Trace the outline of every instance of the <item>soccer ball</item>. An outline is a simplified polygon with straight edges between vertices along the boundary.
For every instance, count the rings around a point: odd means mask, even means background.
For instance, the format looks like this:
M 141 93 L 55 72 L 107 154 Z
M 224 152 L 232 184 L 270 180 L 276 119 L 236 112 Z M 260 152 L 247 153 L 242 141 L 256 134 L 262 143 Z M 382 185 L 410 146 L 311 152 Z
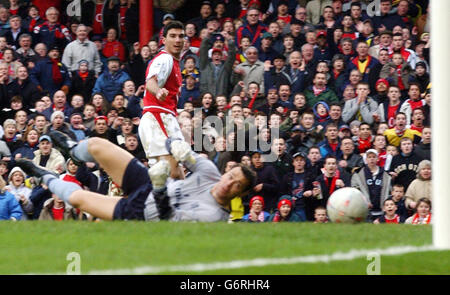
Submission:
M 329 219 L 333 222 L 338 223 L 357 223 L 361 222 L 365 220 L 368 214 L 368 204 L 363 194 L 356 188 L 347 187 L 336 190 L 329 198 L 327 204 L 327 211 Z

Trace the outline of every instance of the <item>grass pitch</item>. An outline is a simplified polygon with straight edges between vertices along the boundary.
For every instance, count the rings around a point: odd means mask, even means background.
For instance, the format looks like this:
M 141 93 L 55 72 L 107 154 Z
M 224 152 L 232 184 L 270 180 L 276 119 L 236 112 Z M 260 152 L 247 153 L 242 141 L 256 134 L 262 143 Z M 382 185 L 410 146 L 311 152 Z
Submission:
M 191 223 L 101 222 L 97 223 L 79 222 L 25 221 L 27 222 L 0 222 L 0 274 L 17 274 L 32 273 L 36 274 L 59 273 L 64 274 L 70 261 L 66 259 L 69 252 L 76 252 L 80 254 L 82 275 L 97 270 L 131 269 L 146 266 L 160 267 L 164 266 L 222 262 L 260 258 L 285 258 L 302 256 L 331 254 L 337 252 L 346 252 L 353 249 L 365 249 L 386 248 L 396 246 L 417 246 L 430 245 L 432 241 L 432 226 L 388 225 L 359 224 L 355 225 L 332 224 L 292 223 L 278 224 L 270 223 L 260 224 L 238 223 Z M 220 274 L 224 275 L 239 274 L 270 274 L 313 275 L 320 274 L 341 275 L 352 274 L 365 275 L 369 262 L 365 257 L 347 261 L 337 261 L 326 263 L 288 264 L 197 272 L 189 271 L 166 273 L 160 274 Z M 381 256 L 381 274 L 387 275 L 392 274 L 412 275 L 427 274 L 450 274 L 450 251 L 431 251 L 394 256 Z

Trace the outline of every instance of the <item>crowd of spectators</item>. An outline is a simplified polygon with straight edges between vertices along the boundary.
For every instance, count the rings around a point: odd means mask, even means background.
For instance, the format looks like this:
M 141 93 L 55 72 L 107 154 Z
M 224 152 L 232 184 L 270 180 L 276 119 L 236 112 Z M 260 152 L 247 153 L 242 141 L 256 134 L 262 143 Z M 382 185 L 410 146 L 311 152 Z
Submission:
M 430 28 L 428 0 L 379 0 L 379 6 L 368 0 L 220 0 L 202 2 L 194 17 L 184 21 L 186 37 L 180 61 L 183 83 L 178 102 L 178 119 L 186 141 L 192 144 L 192 149 L 213 161 L 223 174 L 239 162 L 254 168 L 258 177 L 257 184 L 247 197 L 233 199 L 230 221 L 266 222 L 299 221 L 327 222 L 326 207 L 329 196 L 339 188 L 350 186 L 360 189 L 370 207 L 367 222 L 431 223 L 431 133 Z M 26 158 L 92 191 L 113 196 L 122 194 L 121 190 L 95 162 L 78 166 L 56 149 L 47 133 L 51 130 L 61 131 L 76 141 L 95 136 L 102 137 L 120 146 L 148 165 L 137 131 L 142 113 L 141 100 L 145 91 L 145 73 L 148 62 L 162 49 L 161 34 L 164 25 L 177 18 L 177 11 L 163 10 L 165 1 L 159 1 L 162 23 L 148 44 L 138 43 L 139 2 L 130 0 L 107 0 L 83 1 L 80 17 L 69 17 L 66 11 L 67 1 L 10 1 L 1 1 L 0 18 L 0 219 L 93 219 L 88 215 L 67 205 L 15 165 L 17 158 Z M 189 9 L 184 1 L 179 1 L 180 9 Z

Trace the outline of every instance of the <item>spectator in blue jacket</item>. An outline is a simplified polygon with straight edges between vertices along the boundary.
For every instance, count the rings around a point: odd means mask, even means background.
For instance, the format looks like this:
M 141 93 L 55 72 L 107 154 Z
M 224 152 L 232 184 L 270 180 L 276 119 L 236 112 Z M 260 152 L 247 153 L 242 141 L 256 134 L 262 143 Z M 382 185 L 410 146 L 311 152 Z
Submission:
M 114 97 L 114 95 L 122 91 L 122 86 L 125 81 L 130 79 L 130 76 L 120 68 L 120 62 L 119 58 L 115 56 L 111 56 L 108 60 L 107 64 L 108 70 L 102 73 L 98 78 L 93 89 L 92 94 L 99 93 L 103 93 L 109 102 L 111 103 Z
M 48 53 L 48 57 L 36 63 L 36 64 L 32 71 L 30 76 L 31 80 L 37 87 L 39 91 L 48 91 L 51 96 L 58 90 L 62 89 L 66 95 L 69 91 L 69 87 L 71 86 L 71 81 L 68 69 L 61 63 L 60 58 L 60 49 L 57 47 L 51 47 Z
M 5 190 L 6 183 L 2 177 L 0 177 L 0 220 L 19 220 L 22 218 L 23 212 L 19 203 L 14 196 L 14 195 Z

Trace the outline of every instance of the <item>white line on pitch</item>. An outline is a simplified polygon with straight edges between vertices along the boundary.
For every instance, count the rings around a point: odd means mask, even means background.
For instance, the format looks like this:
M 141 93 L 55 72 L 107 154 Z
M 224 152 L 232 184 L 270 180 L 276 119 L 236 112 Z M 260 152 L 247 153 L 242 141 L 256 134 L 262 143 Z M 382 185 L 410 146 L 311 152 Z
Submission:
M 251 267 L 260 267 L 272 265 L 283 265 L 307 263 L 328 263 L 334 261 L 346 261 L 355 259 L 365 257 L 370 253 L 376 253 L 380 255 L 389 256 L 401 255 L 410 253 L 436 251 L 442 250 L 430 245 L 423 246 L 397 246 L 384 249 L 377 248 L 375 249 L 353 249 L 347 252 L 336 252 L 332 254 L 302 256 L 281 258 L 259 258 L 248 260 L 237 260 L 226 262 L 200 263 L 183 265 L 151 266 L 144 266 L 126 269 L 94 270 L 82 274 L 91 275 L 135 275 L 154 274 L 176 272 L 182 272 L 186 273 L 218 270 L 227 269 L 235 269 Z M 65 273 L 56 273 L 60 275 Z

